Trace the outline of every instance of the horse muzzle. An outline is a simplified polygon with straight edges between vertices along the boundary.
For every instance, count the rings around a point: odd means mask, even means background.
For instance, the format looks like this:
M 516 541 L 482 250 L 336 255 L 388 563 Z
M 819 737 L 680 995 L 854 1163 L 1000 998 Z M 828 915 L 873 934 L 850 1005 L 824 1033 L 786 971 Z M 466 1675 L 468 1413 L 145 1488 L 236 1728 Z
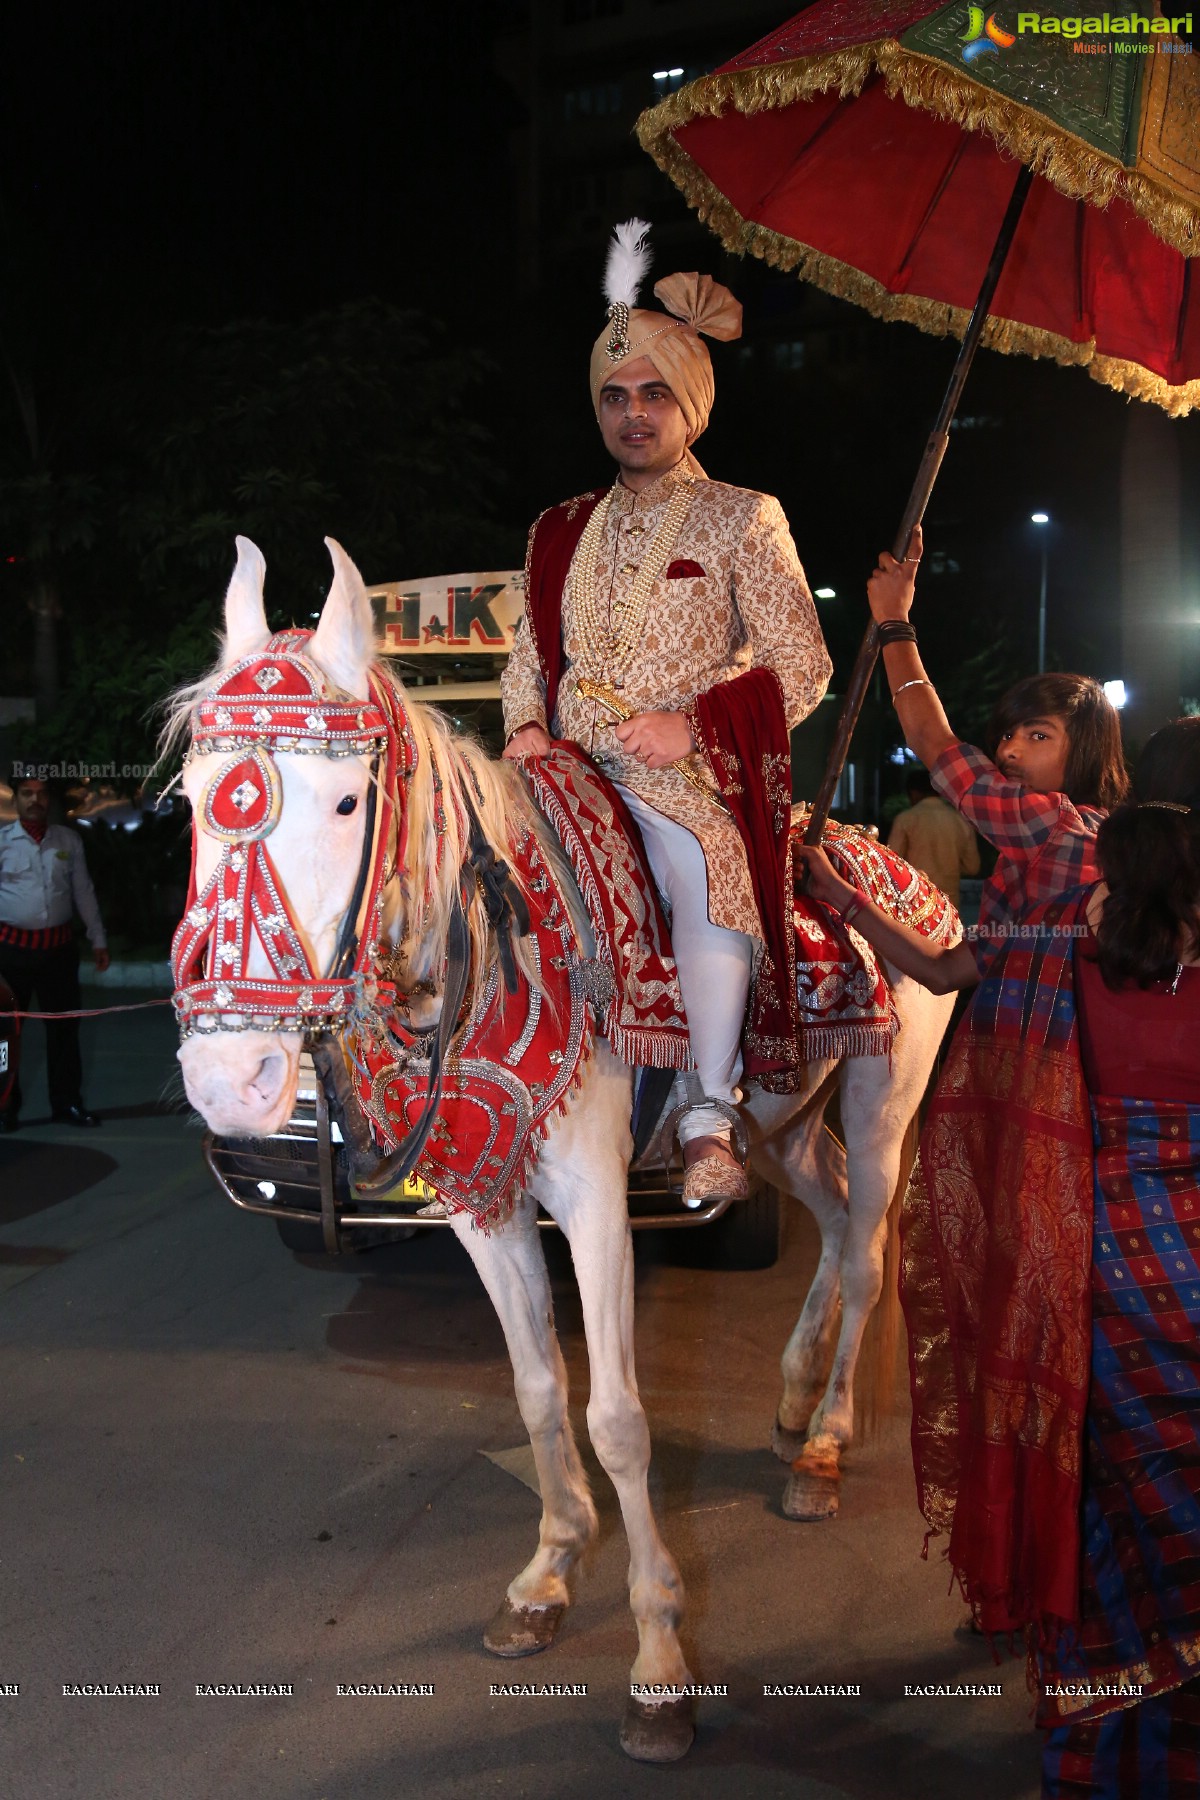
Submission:
M 221 1136 L 266 1137 L 281 1129 L 294 1109 L 301 1040 L 299 1034 L 238 1033 L 212 1033 L 187 1039 L 178 1052 L 188 1099 L 213 1131 Z

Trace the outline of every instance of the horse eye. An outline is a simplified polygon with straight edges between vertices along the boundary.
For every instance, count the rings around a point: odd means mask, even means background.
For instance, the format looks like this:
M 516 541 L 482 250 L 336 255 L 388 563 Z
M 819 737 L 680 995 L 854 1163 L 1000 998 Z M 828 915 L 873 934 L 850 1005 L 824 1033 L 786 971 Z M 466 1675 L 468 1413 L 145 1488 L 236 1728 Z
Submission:
M 353 795 L 346 795 L 338 804 L 336 809 L 339 815 L 349 815 L 353 813 L 357 805 L 357 796 Z

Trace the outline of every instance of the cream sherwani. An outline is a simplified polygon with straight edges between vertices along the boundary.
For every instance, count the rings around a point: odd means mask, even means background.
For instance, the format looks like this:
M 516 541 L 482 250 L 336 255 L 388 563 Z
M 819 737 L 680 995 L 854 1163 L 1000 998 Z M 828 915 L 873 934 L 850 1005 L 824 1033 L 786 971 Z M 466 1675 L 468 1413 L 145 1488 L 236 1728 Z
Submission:
M 697 695 L 754 667 L 771 668 L 780 680 L 789 729 L 811 713 L 826 690 L 832 670 L 813 601 L 781 507 L 773 497 L 695 476 L 681 463 L 638 493 L 620 486 L 605 519 L 596 565 L 596 596 L 610 619 L 631 594 L 639 562 L 663 521 L 678 482 L 692 484 L 692 500 L 667 565 L 698 564 L 702 575 L 661 575 L 651 589 L 642 640 L 622 683 L 621 696 L 632 711 L 684 711 Z M 621 788 L 698 839 L 707 873 L 707 911 L 711 924 L 758 939 L 761 933 L 742 840 L 730 817 L 671 768 L 652 771 L 624 751 L 613 731 L 616 722 L 602 704 L 581 697 L 571 671 L 584 657 L 568 578 L 563 602 L 564 666 L 554 721 L 545 718 L 545 687 L 527 621 L 522 620 L 502 683 L 506 734 L 533 721 L 582 746 Z M 696 753 L 691 766 L 716 791 L 706 760 Z

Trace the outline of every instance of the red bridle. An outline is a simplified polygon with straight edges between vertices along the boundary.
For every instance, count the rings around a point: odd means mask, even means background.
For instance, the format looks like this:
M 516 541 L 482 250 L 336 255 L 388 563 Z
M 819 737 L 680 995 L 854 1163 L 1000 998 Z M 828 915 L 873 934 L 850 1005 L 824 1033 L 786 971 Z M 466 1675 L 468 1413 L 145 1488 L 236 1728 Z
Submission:
M 264 650 L 235 664 L 195 706 L 191 754 L 225 755 L 197 806 L 205 830 L 222 840 L 221 858 L 202 892 L 197 893 L 195 835 L 187 909 L 173 939 L 171 958 L 181 1036 L 221 1030 L 316 1031 L 343 1028 L 366 977 L 373 977 L 393 829 L 397 840 L 393 868 L 403 863 L 408 814 L 401 792 L 416 768 L 416 745 L 401 700 L 388 681 L 371 672 L 368 700 L 362 703 L 333 695 L 320 669 L 302 651 L 313 633 L 294 630 L 273 635 Z M 278 819 L 283 788 L 272 752 L 372 758 L 363 846 L 356 887 L 327 973 L 314 970 L 265 844 Z M 250 976 L 247 968 L 255 938 L 264 950 L 272 976 Z

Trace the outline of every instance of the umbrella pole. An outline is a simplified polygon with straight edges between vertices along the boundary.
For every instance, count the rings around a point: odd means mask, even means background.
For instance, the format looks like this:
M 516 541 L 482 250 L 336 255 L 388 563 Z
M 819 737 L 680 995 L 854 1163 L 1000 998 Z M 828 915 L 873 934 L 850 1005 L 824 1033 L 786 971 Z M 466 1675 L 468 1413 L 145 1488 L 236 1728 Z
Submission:
M 1032 169 L 1021 165 L 943 400 L 924 452 L 892 549 L 896 560 L 904 559 L 913 526 L 922 519 L 948 444 L 949 431 L 1032 180 Z M 879 653 L 877 627 L 872 619 L 858 651 L 824 773 L 805 832 L 805 844 L 819 844 Z

